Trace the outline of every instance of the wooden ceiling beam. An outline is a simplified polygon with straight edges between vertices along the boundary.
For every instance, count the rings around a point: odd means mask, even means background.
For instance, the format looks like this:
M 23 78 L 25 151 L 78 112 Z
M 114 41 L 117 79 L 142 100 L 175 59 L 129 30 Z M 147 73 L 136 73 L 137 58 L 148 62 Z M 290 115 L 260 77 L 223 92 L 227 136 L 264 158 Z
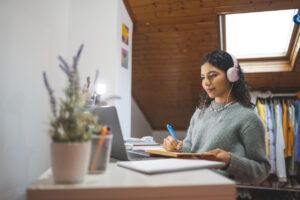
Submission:
M 174 41 L 181 41 L 189 39 L 193 41 L 201 39 L 200 35 L 201 36 L 212 37 L 210 36 L 218 35 L 219 33 L 217 30 L 213 29 L 201 29 L 197 30 L 197 29 L 193 31 L 192 30 L 188 30 L 175 32 L 157 32 L 137 34 L 134 35 L 134 41 L 143 40 L 148 41 L 151 39 L 159 38 L 160 39 L 171 39 Z
M 166 65 L 172 66 L 177 64 L 179 65 L 184 64 L 182 65 L 190 63 L 191 65 L 196 64 L 200 64 L 200 62 L 203 56 L 199 56 L 198 58 L 182 59 L 163 60 L 150 60 L 146 61 L 142 60 L 135 60 L 134 63 L 136 66 L 135 68 L 133 65 L 133 70 L 138 69 L 140 65 L 145 66 L 152 66 L 159 65 L 157 66 Z
M 143 20 L 144 21 L 150 19 L 155 19 L 157 20 L 169 18 L 178 17 L 196 16 L 203 15 L 210 15 L 214 13 L 216 13 L 216 8 L 212 7 L 208 8 L 191 9 L 187 10 L 172 10 L 160 11 L 148 13 L 144 13 L 141 15 L 135 14 L 134 16 L 137 21 L 139 20 Z
M 269 1 L 265 0 L 265 1 L 249 4 L 251 5 L 246 5 L 234 4 L 226 6 L 221 6 L 216 8 L 216 13 L 221 14 L 241 13 L 250 12 L 272 11 L 277 10 L 291 9 L 295 9 L 300 8 L 300 1 L 288 0 L 271 0 Z
M 140 46 L 138 47 L 133 48 L 135 52 L 134 55 L 135 56 L 146 54 L 148 53 L 159 54 L 160 50 L 162 52 L 172 51 L 173 52 L 183 53 L 185 47 L 186 48 L 189 50 L 193 50 L 199 52 L 208 52 L 208 50 L 204 49 L 203 48 L 204 46 L 208 46 L 210 47 L 207 49 L 211 49 L 212 50 L 219 47 L 218 43 L 213 46 L 210 46 L 211 44 L 211 41 L 199 41 L 198 43 L 194 42 L 179 43 L 171 45 L 170 46 L 166 44 L 154 44 L 140 43 Z
M 191 52 L 195 52 L 203 54 L 203 53 L 208 52 L 211 50 L 217 49 L 218 47 L 218 45 L 213 46 L 207 49 L 203 49 L 203 47 L 208 46 L 209 46 L 211 42 L 207 41 L 208 42 L 200 42 L 196 45 L 190 46 L 192 45 L 186 44 L 181 44 L 175 45 L 172 47 L 163 47 L 165 46 L 159 47 L 152 47 L 152 48 L 148 50 L 144 49 L 135 49 L 136 52 L 134 53 L 133 57 L 137 58 L 140 56 L 149 55 L 153 55 L 170 54 L 177 53 L 179 54 L 184 53 L 186 54 Z
M 184 31 L 195 30 L 200 29 L 198 30 L 209 29 L 214 29 L 217 25 L 218 27 L 218 22 L 215 18 L 215 20 L 201 22 L 187 23 L 183 24 L 165 25 L 149 26 L 137 27 L 135 31 L 136 34 L 140 33 L 144 33 L 169 32 L 177 32 Z
M 279 0 L 250 0 L 252 1 L 246 0 L 238 0 L 240 1 L 232 0 L 219 1 L 217 0 L 190 0 L 172 1 L 174 0 L 166 1 L 162 0 L 156 1 L 149 0 L 148 3 L 144 0 L 143 1 L 139 0 L 137 1 L 144 3 L 139 5 L 134 2 L 130 0 L 131 7 L 134 12 L 135 13 L 140 14 L 150 12 L 148 13 L 153 13 L 158 11 L 177 10 L 184 10 L 204 8 L 217 7 L 224 7 L 228 6 L 232 7 L 237 6 L 242 6 L 271 7 L 275 5 L 280 4 L 281 6 L 288 5 L 292 5 L 297 6 L 297 1 L 291 0 L 283 0 L 285 1 Z M 264 5 L 269 5 L 267 6 L 262 6 Z
M 188 37 L 183 37 L 179 40 L 180 39 L 166 38 L 156 38 L 150 39 L 146 41 L 141 40 L 135 41 L 138 45 L 138 46 L 132 48 L 139 51 L 150 52 L 157 49 L 157 48 L 161 50 L 166 49 L 178 48 L 189 47 L 197 47 L 200 43 L 204 44 L 208 43 L 212 45 L 218 44 L 219 45 L 217 41 L 219 36 L 215 35 L 209 35 L 205 36 L 196 37 L 192 36 Z
M 214 12 L 213 14 L 202 15 L 196 16 L 176 17 L 159 19 L 160 20 L 154 19 L 136 20 L 136 26 L 141 28 L 147 26 L 145 27 L 154 26 L 158 26 L 163 25 L 161 26 L 167 25 L 186 24 L 210 21 L 216 20 L 217 17 Z
M 130 0 L 130 3 L 133 10 L 136 14 L 150 13 L 154 13 L 158 11 L 166 11 L 170 10 L 174 11 L 179 10 L 188 10 L 198 8 L 196 9 L 205 8 L 212 8 L 226 6 L 232 6 L 233 4 L 242 5 L 248 5 L 255 4 L 255 5 L 259 3 L 264 2 L 264 0 L 238 0 L 240 1 L 232 0 L 221 1 L 211 0 L 183 0 L 179 1 L 169 0 L 160 0 L 158 1 L 146 0 L 140 1 L 142 0 L 133 1 L 135 0 Z

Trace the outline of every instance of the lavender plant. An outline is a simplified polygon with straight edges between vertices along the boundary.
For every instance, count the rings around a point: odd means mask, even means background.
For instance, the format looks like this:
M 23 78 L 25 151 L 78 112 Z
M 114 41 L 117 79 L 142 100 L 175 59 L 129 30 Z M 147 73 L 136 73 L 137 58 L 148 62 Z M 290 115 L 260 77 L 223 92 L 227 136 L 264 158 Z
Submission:
M 81 45 L 77 53 L 73 58 L 73 63 L 70 67 L 66 61 L 60 56 L 58 58 L 60 62 L 59 66 L 62 70 L 68 77 L 68 86 L 64 89 L 65 99 L 60 98 L 58 106 L 55 96 L 54 98 L 54 90 L 50 87 L 45 71 L 43 74 L 44 82 L 50 98 L 50 102 L 52 114 L 50 118 L 50 128 L 49 132 L 51 137 L 54 142 L 83 142 L 87 141 L 91 138 L 93 131 L 97 128 L 99 128 L 97 122 L 97 117 L 90 112 L 86 112 L 84 107 L 85 103 L 85 99 L 81 91 L 79 78 L 78 71 L 77 67 L 79 58 L 83 48 L 83 45 Z M 59 108 L 57 111 L 57 106 Z

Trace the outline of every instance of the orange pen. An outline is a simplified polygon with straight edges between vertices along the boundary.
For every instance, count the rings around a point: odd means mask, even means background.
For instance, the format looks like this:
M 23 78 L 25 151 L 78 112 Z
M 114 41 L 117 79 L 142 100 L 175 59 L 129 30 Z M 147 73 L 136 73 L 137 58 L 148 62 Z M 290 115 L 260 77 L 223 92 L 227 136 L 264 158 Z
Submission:
M 104 138 L 100 138 L 98 141 L 98 145 L 94 155 L 92 163 L 90 169 L 92 171 L 96 170 L 98 166 L 98 161 L 99 155 L 101 151 L 101 148 L 105 139 Z M 108 130 L 107 126 L 104 126 L 101 130 L 101 136 L 106 136 L 108 132 Z

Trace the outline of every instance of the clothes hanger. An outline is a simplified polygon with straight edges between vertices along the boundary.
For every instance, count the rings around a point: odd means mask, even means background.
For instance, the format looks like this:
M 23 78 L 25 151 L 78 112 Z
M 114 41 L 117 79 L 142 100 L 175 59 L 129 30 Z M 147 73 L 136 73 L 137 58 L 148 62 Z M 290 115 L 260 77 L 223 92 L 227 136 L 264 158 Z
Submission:
M 286 106 L 286 98 L 284 97 L 282 97 L 280 98 L 282 106 L 284 103 Z

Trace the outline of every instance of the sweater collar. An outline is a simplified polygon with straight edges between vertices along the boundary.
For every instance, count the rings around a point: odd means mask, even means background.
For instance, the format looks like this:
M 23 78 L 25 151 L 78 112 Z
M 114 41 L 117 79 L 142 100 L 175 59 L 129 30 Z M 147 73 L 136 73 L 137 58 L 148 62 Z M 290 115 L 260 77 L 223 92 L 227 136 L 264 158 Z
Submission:
M 217 109 L 218 109 L 225 106 L 226 104 L 226 103 L 217 103 L 214 99 L 211 103 L 214 108 Z M 234 101 L 227 103 L 228 105 L 229 103 L 234 104 L 238 102 L 239 101 L 235 100 Z

